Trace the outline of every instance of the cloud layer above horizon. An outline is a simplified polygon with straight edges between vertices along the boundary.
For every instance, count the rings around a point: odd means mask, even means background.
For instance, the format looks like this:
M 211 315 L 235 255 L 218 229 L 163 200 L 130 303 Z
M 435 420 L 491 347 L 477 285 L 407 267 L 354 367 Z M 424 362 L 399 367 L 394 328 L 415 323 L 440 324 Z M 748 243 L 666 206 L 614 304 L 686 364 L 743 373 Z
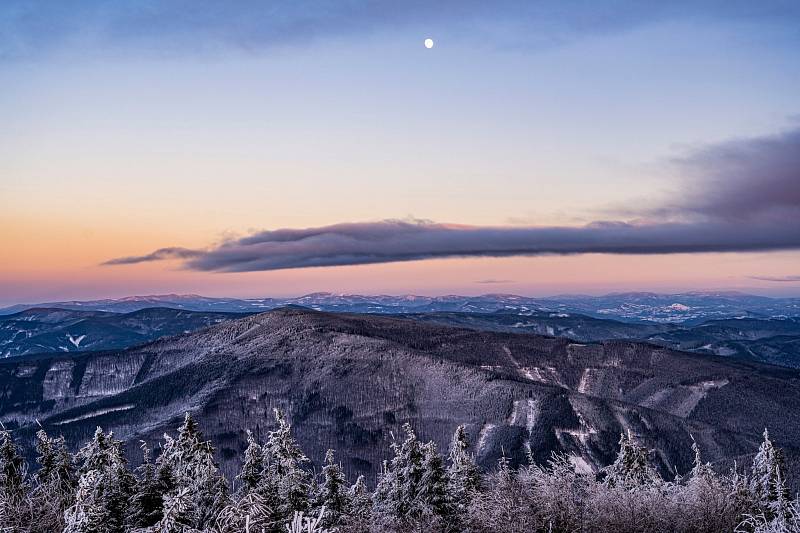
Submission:
M 315 228 L 262 231 L 203 250 L 174 247 L 163 248 L 145 255 L 111 259 L 105 265 L 122 265 L 169 259 L 183 259 L 186 268 L 202 271 L 239 272 L 382 263 L 454 257 L 494 257 L 597 253 L 618 254 L 654 254 L 762 251 L 800 249 L 800 128 L 775 136 L 735 141 L 705 148 L 682 160 L 679 165 L 693 181 L 685 192 L 685 200 L 646 212 L 636 221 L 599 221 L 578 227 L 485 227 L 435 223 L 430 221 L 385 220 L 374 222 L 345 223 Z

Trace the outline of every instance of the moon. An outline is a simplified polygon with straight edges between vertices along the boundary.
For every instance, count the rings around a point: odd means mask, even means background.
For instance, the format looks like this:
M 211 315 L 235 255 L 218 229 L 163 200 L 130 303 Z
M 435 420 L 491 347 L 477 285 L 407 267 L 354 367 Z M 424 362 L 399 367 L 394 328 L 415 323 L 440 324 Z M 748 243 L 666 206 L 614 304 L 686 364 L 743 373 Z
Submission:
M 433 39 L 429 38 L 426 38 L 424 41 L 424 46 L 428 49 L 429 49 L 433 48 L 434 44 L 434 43 Z

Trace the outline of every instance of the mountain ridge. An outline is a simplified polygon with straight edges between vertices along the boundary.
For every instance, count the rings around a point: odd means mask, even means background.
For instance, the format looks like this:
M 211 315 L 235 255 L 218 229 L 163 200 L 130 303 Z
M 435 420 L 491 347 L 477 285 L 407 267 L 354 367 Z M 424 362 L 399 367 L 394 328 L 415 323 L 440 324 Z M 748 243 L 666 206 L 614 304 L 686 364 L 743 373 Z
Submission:
M 528 297 L 510 294 L 491 293 L 477 296 L 446 295 L 442 296 L 337 294 L 325 292 L 319 292 L 291 298 L 215 298 L 192 295 L 169 295 L 135 296 L 118 299 L 54 302 L 32 305 L 20 304 L 0 309 L 0 315 L 7 315 L 34 307 L 52 307 L 64 309 L 129 312 L 149 307 L 164 307 L 200 311 L 241 312 L 259 312 L 288 305 L 303 305 L 318 310 L 375 313 L 458 311 L 469 312 L 489 312 L 498 310 L 576 312 L 596 317 L 609 317 L 629 322 L 692 323 L 713 318 L 800 316 L 800 298 L 773 298 L 726 291 L 691 291 L 686 293 L 665 294 L 636 292 L 612 293 L 601 296 L 567 295 L 548 297 Z
M 188 410 L 197 413 L 206 434 L 219 444 L 219 459 L 227 472 L 235 472 L 248 427 L 261 436 L 270 428 L 272 407 L 285 410 L 310 456 L 318 465 L 327 448 L 338 449 L 349 472 L 374 476 L 399 425 L 406 421 L 444 448 L 457 424 L 465 424 L 473 438 L 473 450 L 484 468 L 494 464 L 502 452 L 519 464 L 530 451 L 538 461 L 545 461 L 554 450 L 568 453 L 579 468 L 596 470 L 613 459 L 620 432 L 631 431 L 658 452 L 656 459 L 664 472 L 690 468 L 692 436 L 697 440 L 709 459 L 725 465 L 754 449 L 766 424 L 794 462 L 800 431 L 786 416 L 800 408 L 800 371 L 672 351 L 658 346 L 626 341 L 578 344 L 567 339 L 456 328 L 385 316 L 340 314 L 281 308 L 120 351 L 0 361 L 0 383 L 7 392 L 0 400 L 0 418 L 30 438 L 39 424 L 73 443 L 84 441 L 99 424 L 127 440 L 153 442 Z

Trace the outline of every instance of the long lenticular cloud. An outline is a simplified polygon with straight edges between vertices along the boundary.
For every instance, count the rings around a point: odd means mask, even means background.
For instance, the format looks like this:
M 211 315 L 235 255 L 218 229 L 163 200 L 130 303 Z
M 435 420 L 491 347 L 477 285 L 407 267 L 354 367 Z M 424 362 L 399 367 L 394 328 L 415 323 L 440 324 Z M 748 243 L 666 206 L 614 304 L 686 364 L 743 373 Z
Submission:
M 170 258 L 185 259 L 187 268 L 204 271 L 238 272 L 383 263 L 454 257 L 493 257 L 596 253 L 625 254 L 658 254 L 712 252 L 757 251 L 800 248 L 800 225 L 777 225 L 771 222 L 742 225 L 725 222 L 651 224 L 597 223 L 580 227 L 475 227 L 453 226 L 428 222 L 387 221 L 352 223 L 300 230 L 288 229 L 262 232 L 206 250 L 179 251 L 173 254 L 164 250 L 143 256 L 112 260 L 108 264 L 130 264 Z
M 659 209 L 641 214 L 662 218 L 660 223 L 598 222 L 579 227 L 485 227 L 441 224 L 428 221 L 387 220 L 374 222 L 346 223 L 307 229 L 283 229 L 260 232 L 207 249 L 163 248 L 145 255 L 112 259 L 106 265 L 132 264 L 169 259 L 180 259 L 188 269 L 204 271 L 238 272 L 382 263 L 456 257 L 494 257 L 597 253 L 618 254 L 656 254 L 763 251 L 800 249 L 800 129 L 773 136 L 725 143 L 707 148 L 682 161 L 681 166 L 695 183 L 685 191 L 683 202 L 666 204 Z

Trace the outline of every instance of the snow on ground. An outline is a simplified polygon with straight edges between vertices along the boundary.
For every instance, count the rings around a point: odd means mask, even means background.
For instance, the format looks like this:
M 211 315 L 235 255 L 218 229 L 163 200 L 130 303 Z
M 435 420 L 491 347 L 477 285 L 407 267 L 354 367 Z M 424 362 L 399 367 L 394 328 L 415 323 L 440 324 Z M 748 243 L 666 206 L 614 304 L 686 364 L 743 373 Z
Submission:
M 68 339 L 76 348 L 80 348 L 80 344 L 86 337 L 86 335 L 82 335 L 75 337 L 74 338 L 71 334 L 67 334 Z
M 112 407 L 98 410 L 88 413 L 72 418 L 60 421 L 55 423 L 55 425 L 62 425 L 99 416 L 112 412 L 123 411 L 131 409 L 136 406 L 132 404 L 127 404 L 120 406 Z
M 493 431 L 497 424 L 486 423 L 488 424 L 484 425 L 480 432 L 477 444 L 477 452 L 479 453 L 486 447 L 489 435 Z

